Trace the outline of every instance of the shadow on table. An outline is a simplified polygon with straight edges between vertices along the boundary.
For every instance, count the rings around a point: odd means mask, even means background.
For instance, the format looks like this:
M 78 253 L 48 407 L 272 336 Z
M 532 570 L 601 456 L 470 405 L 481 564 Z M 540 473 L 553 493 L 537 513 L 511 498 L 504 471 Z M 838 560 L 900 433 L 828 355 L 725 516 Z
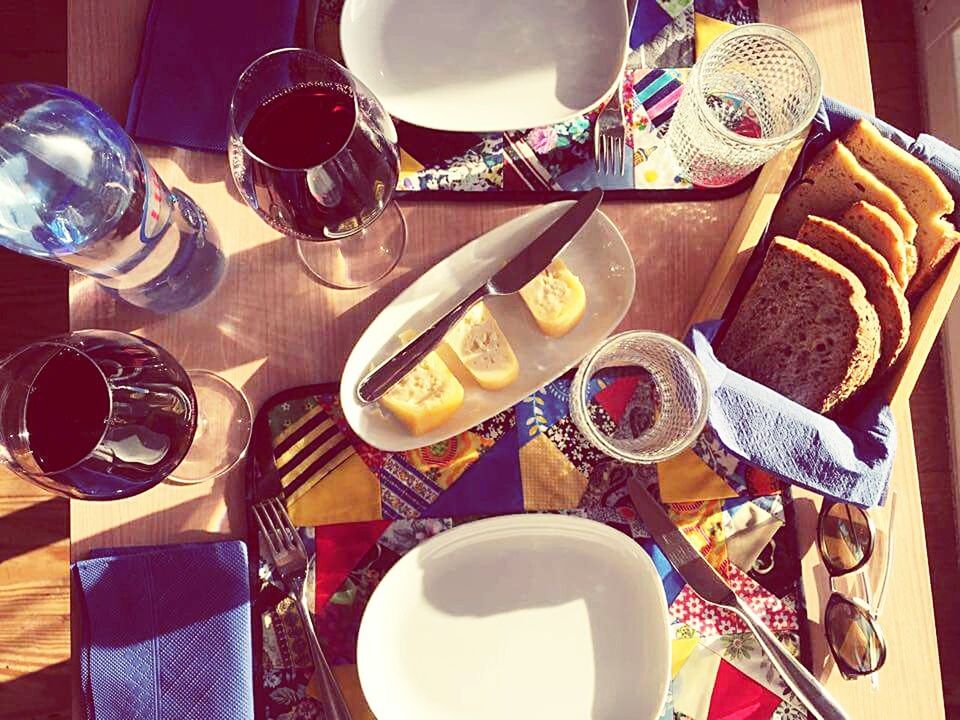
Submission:
M 69 513 L 66 499 L 52 496 L 48 499 L 39 500 L 30 505 L 4 515 L 0 523 L 0 565 L 13 558 L 55 543 L 69 537 Z M 0 482 L 28 482 L 11 474 L 10 478 L 3 478 Z
M 71 704 L 71 679 L 72 669 L 69 661 L 63 661 L 34 672 L 0 683 L 0 720 L 22 720 L 26 718 L 42 718 L 46 720 L 68 720 L 72 717 Z

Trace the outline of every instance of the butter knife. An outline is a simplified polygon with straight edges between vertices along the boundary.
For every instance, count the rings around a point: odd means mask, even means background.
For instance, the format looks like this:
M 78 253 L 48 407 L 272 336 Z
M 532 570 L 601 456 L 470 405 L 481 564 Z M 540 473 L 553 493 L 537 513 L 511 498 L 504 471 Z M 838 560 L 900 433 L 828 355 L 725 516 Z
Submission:
M 768 657 L 783 679 L 812 715 L 819 720 L 848 720 L 848 716 L 826 690 L 782 644 L 762 620 L 730 588 L 717 572 L 696 550 L 683 535 L 660 504 L 640 482 L 635 475 L 628 479 L 629 494 L 643 524 L 670 563 L 697 594 L 707 602 L 731 610 L 741 617 L 750 628 Z
M 516 293 L 547 267 L 575 236 L 590 218 L 602 200 L 604 190 L 596 188 L 589 191 L 525 248 L 505 263 L 502 268 L 455 307 L 389 359 L 382 363 L 361 380 L 357 390 L 358 399 L 364 404 L 376 401 L 416 366 L 443 338 L 456 323 L 475 303 L 488 296 Z

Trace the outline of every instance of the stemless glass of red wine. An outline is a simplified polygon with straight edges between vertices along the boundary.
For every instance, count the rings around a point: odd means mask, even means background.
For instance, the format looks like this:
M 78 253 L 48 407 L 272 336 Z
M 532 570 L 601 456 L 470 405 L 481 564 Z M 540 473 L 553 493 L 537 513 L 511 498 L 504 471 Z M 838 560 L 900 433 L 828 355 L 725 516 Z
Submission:
M 60 495 L 85 500 L 111 500 L 138 494 L 170 477 L 181 482 L 197 482 L 221 476 L 245 455 L 252 426 L 252 413 L 241 393 L 212 372 L 187 373 L 166 350 L 142 338 L 116 331 L 88 330 L 34 343 L 0 360 L 0 460 L 22 477 Z
M 271 227 L 297 240 L 298 255 L 314 277 L 330 287 L 349 289 L 367 286 L 384 277 L 397 265 L 405 244 L 405 221 L 397 203 L 392 200 L 399 172 L 398 138 L 392 121 L 373 94 L 338 62 L 313 51 L 291 48 L 269 52 L 252 63 L 240 76 L 231 102 L 229 154 L 232 175 L 243 198 Z

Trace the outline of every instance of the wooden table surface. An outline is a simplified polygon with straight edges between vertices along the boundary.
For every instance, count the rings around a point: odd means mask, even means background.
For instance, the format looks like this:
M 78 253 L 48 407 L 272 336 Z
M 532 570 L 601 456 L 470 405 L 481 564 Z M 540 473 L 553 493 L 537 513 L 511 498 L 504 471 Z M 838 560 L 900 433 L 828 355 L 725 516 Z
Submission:
M 267 227 L 237 197 L 223 157 L 175 149 L 147 147 L 145 151 L 167 183 L 184 189 L 198 201 L 219 229 L 231 267 L 217 295 L 200 307 L 172 317 L 160 317 L 115 303 L 87 280 L 74 278 L 69 297 L 72 328 L 108 327 L 140 333 L 170 349 L 187 367 L 213 369 L 243 388 L 256 407 L 272 393 L 293 385 L 336 378 L 354 340 L 374 315 L 422 269 L 478 234 L 523 211 L 527 205 L 486 202 L 453 205 L 420 202 L 404 204 L 409 227 L 408 251 L 397 270 L 379 286 L 361 291 L 332 291 L 315 284 L 299 269 L 291 243 Z M 900 406 L 896 410 L 901 439 L 895 482 L 899 492 L 894 571 L 881 622 L 892 651 L 876 692 L 865 682 L 844 682 L 824 659 L 818 607 L 826 598 L 814 551 L 808 551 L 804 564 L 815 664 L 854 718 L 942 717 L 944 713 L 909 409 Z M 605 202 L 604 209 L 621 228 L 635 255 L 638 295 L 623 327 L 643 327 L 678 334 L 689 318 L 717 256 L 746 198 L 742 196 L 717 202 L 658 205 Z M 72 503 L 69 522 L 74 560 L 94 547 L 171 542 L 243 535 L 242 486 L 237 473 L 214 483 L 192 487 L 163 484 L 136 498 L 105 504 Z M 74 0 L 69 7 L 69 85 L 94 99 L 117 117 L 124 117 L 138 55 L 148 0 Z M 793 29 L 812 47 L 823 67 L 826 93 L 869 111 L 873 108 L 865 39 L 859 0 L 760 1 L 762 19 Z M 812 523 L 813 500 L 800 498 L 797 504 L 805 523 Z M 66 589 L 51 601 L 65 603 Z

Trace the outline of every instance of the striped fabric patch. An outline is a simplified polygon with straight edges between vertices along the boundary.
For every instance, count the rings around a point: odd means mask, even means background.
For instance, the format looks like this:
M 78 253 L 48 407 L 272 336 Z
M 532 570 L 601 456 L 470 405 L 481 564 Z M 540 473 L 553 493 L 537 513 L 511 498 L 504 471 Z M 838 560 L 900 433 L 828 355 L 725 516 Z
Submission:
M 353 455 L 356 451 L 334 421 L 319 407 L 314 407 L 288 427 L 274 439 L 274 461 L 280 473 L 280 480 L 288 504 L 292 504 Z
M 677 73 L 672 70 L 654 68 L 639 76 L 635 76 L 634 90 L 635 96 L 635 102 L 643 106 L 653 126 L 658 129 L 662 128 L 671 118 L 682 91 L 683 86 Z
M 399 455 L 395 454 L 389 456 L 379 472 L 381 487 L 382 517 L 388 519 L 414 518 L 422 515 L 423 511 L 433 503 L 444 489 L 419 472 L 406 460 Z

